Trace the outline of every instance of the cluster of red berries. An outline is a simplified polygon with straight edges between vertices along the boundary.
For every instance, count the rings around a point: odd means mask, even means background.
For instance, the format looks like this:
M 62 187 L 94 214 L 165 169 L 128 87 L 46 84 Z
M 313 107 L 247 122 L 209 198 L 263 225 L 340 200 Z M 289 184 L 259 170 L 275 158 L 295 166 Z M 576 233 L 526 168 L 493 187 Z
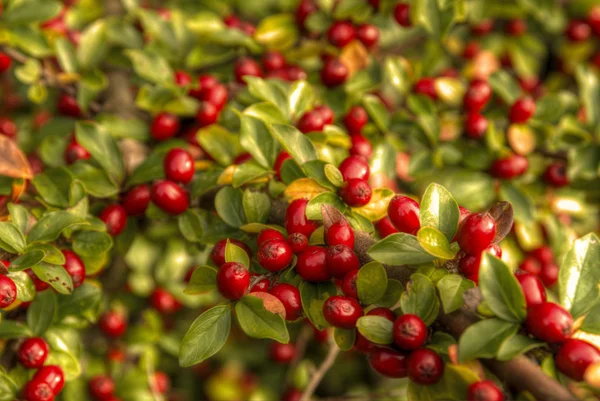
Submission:
M 379 38 L 379 31 L 376 26 L 369 24 L 363 24 L 356 27 L 349 21 L 335 21 L 329 28 L 326 35 L 330 44 L 341 49 L 346 46 L 356 39 L 360 41 L 367 49 L 371 48 L 377 45 Z
M 483 252 L 488 252 L 499 258 L 502 256 L 502 249 L 496 244 L 492 244 L 496 234 L 496 223 L 492 216 L 488 213 L 469 213 L 468 209 L 460 208 L 460 216 L 459 227 L 456 235 L 456 239 L 463 253 L 459 263 L 459 270 L 469 279 L 477 283 L 481 259 Z
M 44 366 L 49 354 L 49 349 L 48 345 L 44 339 L 37 337 L 26 339 L 20 346 L 17 353 L 18 359 L 22 366 L 28 369 L 37 369 L 34 375 L 23 388 L 23 396 L 26 401 L 53 401 L 55 397 L 60 393 L 64 385 L 64 375 L 62 369 L 55 365 Z
M 300 66 L 293 64 L 288 64 L 283 54 L 276 51 L 268 51 L 262 57 L 262 69 L 260 64 L 252 58 L 246 57 L 239 58 L 234 65 L 234 75 L 237 82 L 241 84 L 245 84 L 244 76 L 251 76 L 269 78 L 275 78 L 290 82 L 307 79 L 307 73 Z
M 360 207 L 369 203 L 372 196 L 372 190 L 368 180 L 370 175 L 370 170 L 368 162 L 364 156 L 356 155 L 351 155 L 340 164 L 339 169 L 342 174 L 344 182 L 339 191 L 339 193 L 345 203 L 352 207 Z
M 7 54 L 3 52 L 0 52 L 0 74 L 7 72 L 10 68 L 12 64 L 12 58 Z
M 90 395 L 94 400 L 99 401 L 120 401 L 120 399 L 114 396 L 115 390 L 115 385 L 114 381 L 110 376 L 102 375 L 98 375 L 91 378 L 88 384 L 88 390 Z
M 557 283 L 559 268 L 554 258 L 552 250 L 547 246 L 543 246 L 530 251 L 519 266 L 520 270 L 539 277 L 545 286 L 549 288 L 553 287 Z

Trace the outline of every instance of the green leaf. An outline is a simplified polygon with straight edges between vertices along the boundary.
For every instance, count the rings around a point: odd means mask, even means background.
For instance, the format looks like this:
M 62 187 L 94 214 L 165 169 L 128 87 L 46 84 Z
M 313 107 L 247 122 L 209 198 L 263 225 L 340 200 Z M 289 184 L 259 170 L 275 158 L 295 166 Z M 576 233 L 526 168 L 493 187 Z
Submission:
M 582 64 L 577 66 L 575 74 L 586 115 L 586 118 L 592 126 L 597 126 L 600 121 L 600 81 L 596 73 L 588 67 Z
M 42 1 L 28 1 L 14 2 L 4 10 L 2 17 L 5 22 L 10 25 L 15 25 L 20 24 L 24 25 L 36 22 L 46 21 L 58 15 L 63 6 L 59 1 L 53 0 Z
M 455 234 L 458 227 L 459 215 L 460 215 L 458 205 L 449 191 L 439 184 L 431 183 L 427 188 L 421 200 L 420 207 L 420 219 L 421 227 L 432 227 L 442 232 L 450 242 Z
M 101 114 L 96 117 L 96 121 L 100 123 L 102 128 L 116 138 L 129 138 L 143 141 L 148 140 L 150 136 L 148 124 L 144 121 L 142 119 L 129 117 L 125 118 L 112 114 Z
M 302 282 L 300 289 L 302 307 L 306 315 L 314 326 L 318 329 L 321 330 L 329 326 L 323 315 L 323 305 L 326 300 L 337 293 L 336 285 L 331 282 L 317 283 Z
M 410 11 L 410 18 L 413 24 L 417 26 L 421 26 L 429 33 L 438 39 L 441 35 L 441 18 L 440 11 L 438 7 L 438 2 L 435 0 L 416 0 L 411 4 Z
M 379 241 L 369 248 L 368 253 L 373 259 L 382 263 L 392 265 L 405 265 L 403 264 L 413 265 L 431 262 L 436 259 L 435 256 L 431 255 L 424 250 L 415 236 L 404 233 L 395 233 Z
M 263 299 L 250 295 L 246 295 L 239 300 L 235 307 L 236 315 L 241 328 L 249 336 L 255 338 L 267 338 L 272 339 L 281 343 L 288 343 L 290 338 L 285 321 L 280 315 L 270 312 L 265 309 Z
M 416 273 L 411 276 L 411 280 L 407 285 L 407 291 L 402 294 L 401 299 L 401 306 L 403 314 L 414 314 L 422 318 L 427 325 L 431 324 L 437 316 L 432 316 L 433 312 L 440 306 L 434 284 L 428 278 L 418 273 Z
M 430 254 L 438 258 L 448 260 L 454 259 L 456 252 L 451 249 L 450 244 L 442 232 L 432 227 L 422 227 L 417 234 L 417 238 L 419 243 L 424 250 Z
M 437 288 L 440 294 L 440 298 L 445 313 L 448 314 L 461 308 L 463 304 L 463 293 L 468 289 L 475 287 L 475 283 L 473 281 L 465 279 L 457 274 L 449 274 L 441 278 L 437 283 Z
M 456 342 L 455 338 L 449 334 L 442 331 L 435 331 L 432 336 L 427 345 L 427 347 L 437 352 L 437 353 L 447 355 L 449 352 L 449 347 L 457 343 Z
M 342 174 L 339 169 L 332 164 L 327 163 L 324 167 L 324 173 L 328 181 L 336 187 L 339 188 L 342 186 L 344 182 Z
M 519 328 L 518 324 L 494 318 L 480 321 L 470 326 L 464 331 L 459 340 L 459 361 L 461 363 L 479 358 L 494 358 L 504 342 L 509 338 L 515 335 Z
M 362 304 L 369 305 L 375 303 L 383 297 L 386 291 L 387 285 L 387 274 L 385 269 L 381 263 L 374 261 L 361 267 L 359 270 L 356 283 L 359 300 L 360 300 Z
M 53 241 L 58 238 L 62 231 L 70 227 L 78 225 L 89 225 L 89 223 L 83 218 L 67 211 L 54 211 L 46 214 L 38 220 L 38 221 L 31 229 L 27 238 L 28 243 L 39 242 L 46 242 Z
M 333 192 L 325 192 L 318 195 L 309 201 L 307 205 L 305 214 L 308 219 L 315 220 L 322 220 L 323 218 L 321 211 L 321 206 L 325 204 L 330 205 L 334 207 L 341 212 L 344 213 L 347 208 L 345 204 L 341 198 L 337 194 Z
M 119 183 L 123 181 L 125 174 L 123 159 L 119 148 L 115 139 L 99 125 L 87 122 L 80 122 L 76 124 L 75 133 L 77 141 L 83 147 L 88 150 L 92 157 L 109 175 L 115 182 Z
M 163 160 L 168 151 L 174 148 L 185 145 L 183 142 L 175 141 L 169 141 L 154 148 L 153 152 L 136 168 L 129 178 L 127 182 L 128 187 L 148 182 L 157 179 L 164 178 L 164 173 Z
M 347 329 L 335 328 L 334 333 L 334 339 L 338 347 L 343 351 L 347 351 L 351 350 L 354 345 L 356 333 L 354 329 Z
M 255 103 L 248 107 L 243 111 L 243 115 L 250 116 L 257 119 L 261 121 L 268 127 L 272 124 L 285 124 L 289 121 L 283 114 L 281 110 L 274 104 L 270 102 L 262 102 L 258 103 Z
M 25 239 L 23 235 L 15 225 L 11 223 L 7 222 L 0 222 L 0 247 L 10 253 L 20 253 L 24 252 L 25 248 Z
M 29 221 L 31 217 L 31 215 L 27 208 L 21 205 L 10 202 L 8 205 L 8 208 L 12 222 L 18 229 L 21 233 L 26 234 L 28 230 L 29 225 Z
M 287 96 L 275 82 L 252 76 L 245 76 L 244 79 L 247 83 L 249 93 L 254 97 L 259 100 L 271 103 L 278 108 L 279 111 L 284 117 L 287 113 Z
M 513 207 L 515 220 L 525 224 L 533 222 L 535 218 L 535 206 L 533 200 L 519 188 L 510 182 L 502 181 L 500 187 L 500 199 L 511 203 Z
M 288 110 L 293 120 L 311 108 L 314 100 L 314 91 L 312 86 L 307 81 L 296 81 L 290 86 L 288 96 Z
M 488 77 L 488 81 L 494 93 L 498 95 L 504 102 L 511 105 L 521 94 L 521 89 L 518 83 L 514 77 L 505 70 L 499 70 Z
M 156 52 L 152 51 L 134 49 L 136 50 L 127 50 L 125 53 L 131 61 L 135 72 L 144 79 L 153 83 L 163 83 L 171 82 L 173 78 L 173 72 L 167 59 Z
M 99 315 L 103 293 L 101 288 L 97 285 L 84 282 L 81 286 L 74 290 L 72 294 L 64 295 L 59 295 L 58 300 L 57 321 L 61 321 L 68 316 L 84 317 L 89 322 L 96 322 Z
M 508 266 L 502 261 L 489 253 L 485 252 L 482 257 L 479 273 L 479 284 L 483 297 L 487 304 L 494 314 L 500 318 L 510 322 L 523 322 L 527 316 L 525 298 L 521 288 L 516 278 Z
M 243 202 L 243 192 L 239 189 L 235 189 L 231 187 L 224 187 L 219 191 L 215 197 L 215 208 L 219 216 L 230 226 L 238 228 L 246 223 L 246 217 L 244 213 Z
M 246 268 L 250 268 L 250 260 L 248 255 L 244 249 L 238 246 L 227 240 L 225 251 L 225 262 L 235 262 L 240 263 L 246 267 Z
M 111 236 L 105 232 L 91 231 L 78 231 L 73 236 L 72 248 L 78 254 L 85 257 L 92 257 L 101 255 L 109 251 L 113 245 L 113 240 Z
M 313 160 L 317 160 L 318 158 L 317 152 L 313 144 L 310 139 L 296 128 L 289 125 L 274 124 L 270 126 L 271 133 L 279 142 L 283 147 L 298 164 L 302 165 Z
M 400 281 L 388 278 L 388 282 L 386 290 L 382 298 L 378 300 L 376 304 L 383 307 L 392 308 L 396 306 L 399 302 L 402 294 L 404 290 L 404 287 Z
M 238 153 L 240 148 L 237 137 L 235 137 L 223 127 L 217 124 L 213 124 L 200 129 L 197 134 L 198 142 L 207 153 L 222 166 L 228 166 L 233 164 L 233 160 Z
M 195 269 L 185 290 L 184 289 L 184 293 L 192 295 L 203 294 L 211 291 L 216 288 L 216 284 L 217 270 L 209 266 L 200 266 Z
M 27 273 L 20 271 L 14 271 L 11 263 L 11 271 L 8 275 L 13 281 L 17 288 L 17 299 L 23 302 L 28 302 L 34 299 L 36 295 L 36 290 L 32 280 Z
M 228 304 L 215 306 L 202 314 L 194 321 L 181 342 L 179 353 L 179 364 L 183 367 L 188 367 L 194 365 L 203 361 L 215 354 L 223 347 L 228 338 L 231 324 L 231 306 Z
M 389 112 L 381 100 L 377 96 L 368 94 L 363 97 L 363 104 L 368 113 L 370 117 L 378 128 L 383 132 L 387 132 L 390 122 L 390 116 Z
M 379 316 L 363 316 L 358 319 L 356 326 L 361 335 L 362 335 L 368 340 L 376 344 L 386 345 L 393 343 L 393 327 L 394 323 L 383 317 Z
M 234 188 L 238 188 L 252 181 L 270 175 L 271 171 L 257 164 L 254 160 L 251 160 L 236 166 L 234 172 L 233 171 L 232 185 Z
M 248 223 L 266 223 L 268 219 L 271 209 L 271 201 L 268 195 L 263 192 L 257 192 L 246 189 L 243 194 L 243 207 L 245 216 Z
M 105 20 L 100 19 L 89 25 L 82 33 L 80 41 L 76 51 L 77 60 L 82 69 L 90 69 L 99 64 L 109 51 L 109 45 L 106 36 L 107 25 Z
M 594 334 L 600 334 L 600 303 L 596 303 L 596 305 L 588 312 L 581 325 L 580 328 L 583 331 Z
M 276 158 L 279 152 L 279 144 L 271 135 L 267 127 L 264 122 L 256 118 L 244 114 L 240 116 L 241 127 L 240 130 L 240 142 L 243 148 L 251 154 L 256 162 L 262 166 L 270 169 L 274 164 Z
M 78 67 L 76 58 L 75 53 L 75 48 L 71 42 L 65 38 L 58 38 L 55 42 L 56 55 L 60 65 L 64 71 L 68 73 L 72 73 L 77 72 Z
M 12 261 L 10 267 L 10 271 L 21 271 L 30 267 L 36 265 L 42 261 L 46 256 L 44 252 L 38 249 L 34 249 L 28 251 Z
M 537 341 L 526 336 L 517 334 L 503 342 L 499 349 L 495 358 L 501 361 L 507 361 L 511 360 L 520 355 L 531 350 L 545 345 L 544 342 Z
M 107 174 L 107 172 L 100 168 L 96 167 L 89 163 L 81 161 L 79 161 L 71 166 L 71 171 L 78 180 L 84 185 L 86 192 L 95 197 L 105 198 L 116 195 L 119 191 L 118 186 L 111 180 Z
M 32 182 L 34 186 L 44 201 L 51 205 L 63 208 L 69 207 L 69 200 L 68 195 L 72 180 L 72 176 L 70 172 L 64 168 L 55 168 L 53 169 L 47 170 L 42 173 L 35 176 Z
M 31 337 L 33 334 L 27 325 L 17 321 L 9 320 L 3 319 L 5 320 L 0 321 L 0 338 L 5 339 L 22 338 L 27 337 Z
M 27 323 L 35 336 L 42 336 L 52 323 L 57 310 L 57 299 L 55 294 L 51 291 L 44 291 L 37 294 L 27 311 Z
M 558 292 L 560 304 L 570 311 L 575 319 L 589 311 L 600 297 L 600 288 L 597 286 L 600 281 L 600 245 L 598 235 L 591 233 L 574 241 L 571 248 L 564 258 L 559 270 L 558 285 Z
M 62 294 L 70 294 L 73 290 L 73 283 L 71 277 L 67 272 L 63 266 L 53 265 L 45 263 L 42 263 L 31 268 L 36 276 L 42 281 L 47 283 L 51 286 L 58 292 Z
M 65 258 L 62 252 L 54 245 L 41 243 L 36 243 L 38 244 L 33 244 L 28 246 L 28 251 L 39 250 L 45 254 L 44 258 L 43 260 L 48 263 L 61 265 L 65 264 Z
M 281 50 L 285 50 L 293 46 L 298 39 L 299 35 L 298 26 L 293 14 L 275 14 L 262 19 L 257 27 L 253 37 L 258 43 L 269 49 Z

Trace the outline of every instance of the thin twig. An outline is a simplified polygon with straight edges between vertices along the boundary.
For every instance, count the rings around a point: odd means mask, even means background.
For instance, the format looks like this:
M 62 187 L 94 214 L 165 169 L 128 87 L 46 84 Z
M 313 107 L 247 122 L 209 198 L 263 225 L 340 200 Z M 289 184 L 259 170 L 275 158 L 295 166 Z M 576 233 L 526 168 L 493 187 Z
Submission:
M 325 359 L 321 364 L 318 369 L 314 372 L 308 385 L 305 389 L 301 396 L 300 401 L 309 401 L 321 381 L 327 372 L 331 367 L 340 351 L 340 348 L 331 339 L 329 351 Z
M 296 353 L 289 365 L 287 373 L 287 379 L 289 380 L 295 368 L 303 357 L 305 353 L 307 345 L 310 339 L 313 332 L 313 327 L 304 324 L 297 338 L 295 343 L 296 349 Z

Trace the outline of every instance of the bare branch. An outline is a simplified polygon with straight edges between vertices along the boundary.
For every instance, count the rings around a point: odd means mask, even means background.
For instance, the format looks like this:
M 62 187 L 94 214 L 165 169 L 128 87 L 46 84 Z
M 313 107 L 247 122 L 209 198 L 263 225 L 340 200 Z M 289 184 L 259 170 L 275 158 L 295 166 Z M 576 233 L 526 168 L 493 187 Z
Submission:
M 331 339 L 329 351 L 325 359 L 321 364 L 318 369 L 314 372 L 308 385 L 305 389 L 301 396 L 300 401 L 309 401 L 321 381 L 327 372 L 331 367 L 340 351 L 339 347 Z

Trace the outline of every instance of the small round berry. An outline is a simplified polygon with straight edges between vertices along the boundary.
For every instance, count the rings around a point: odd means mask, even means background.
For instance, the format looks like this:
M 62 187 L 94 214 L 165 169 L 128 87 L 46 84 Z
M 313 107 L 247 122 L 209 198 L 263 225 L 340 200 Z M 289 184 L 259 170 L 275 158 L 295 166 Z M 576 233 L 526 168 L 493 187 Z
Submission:
M 291 82 L 297 81 L 300 80 L 306 80 L 308 77 L 308 75 L 304 69 L 299 66 L 295 65 L 288 65 L 285 70 L 285 75 L 287 76 L 287 80 Z
M 508 20 L 505 26 L 505 31 L 510 35 L 515 37 L 522 36 L 527 30 L 527 25 L 525 21 L 521 19 Z
M 427 338 L 427 327 L 421 318 L 413 314 L 405 314 L 398 317 L 395 321 L 393 327 L 393 342 L 399 347 L 404 350 L 414 350 L 423 346 Z
M 330 43 L 334 46 L 341 48 L 349 44 L 356 37 L 356 32 L 352 23 L 344 21 L 337 21 L 332 23 L 327 32 L 327 38 Z
M 63 266 L 69 275 L 72 279 L 73 285 L 74 288 L 78 288 L 84 282 L 86 274 L 85 267 L 83 262 L 75 252 L 68 250 L 61 250 L 65 258 L 65 263 Z
M 358 179 L 351 179 L 346 181 L 340 190 L 340 195 L 343 201 L 348 205 L 352 207 L 360 207 L 368 204 L 371 199 L 372 195 L 372 190 L 369 184 L 366 180 Z
M 541 263 L 544 264 L 548 264 L 553 263 L 555 262 L 553 253 L 551 248 L 547 246 L 542 246 L 532 250 L 529 254 L 529 255 L 537 260 Z
M 379 347 L 368 340 L 357 330 L 355 332 L 355 340 L 353 346 L 353 348 L 361 353 L 369 355 Z
M 390 321 L 391 322 L 395 322 L 396 320 L 396 316 L 394 312 L 390 309 L 385 307 L 377 307 L 372 309 L 365 315 L 370 316 L 377 316 L 382 317 Z
M 180 123 L 178 117 L 172 114 L 166 113 L 160 113 L 154 117 L 151 127 L 151 134 L 154 139 L 161 141 L 168 139 L 176 135 L 180 128 Z
M 414 200 L 406 196 L 396 195 L 390 202 L 388 206 L 387 213 L 390 220 L 394 227 L 400 232 L 411 234 L 415 234 L 420 228 L 420 220 L 419 216 L 420 212 L 419 204 Z
M 531 273 L 525 272 L 516 272 L 515 275 L 520 285 L 524 295 L 527 307 L 529 307 L 546 302 L 546 292 L 542 282 L 537 276 Z
M 244 77 L 249 76 L 262 77 L 262 71 L 260 66 L 255 60 L 246 57 L 242 57 L 235 62 L 234 68 L 234 72 L 235 78 L 238 83 L 245 84 Z
M 344 295 L 357 299 L 358 299 L 357 279 L 359 270 L 357 269 L 349 272 L 345 275 L 343 279 L 340 287 Z
M 355 248 L 354 247 L 354 232 L 352 228 L 348 222 L 344 220 L 340 221 L 332 224 L 327 231 L 325 237 L 326 243 L 330 246 L 340 245 L 344 245 L 351 249 Z
M 296 22 L 300 27 L 304 27 L 304 24 L 309 15 L 316 11 L 317 11 L 317 7 L 312 0 L 301 0 L 296 10 Z
M 466 118 L 464 127 L 466 135 L 470 138 L 475 139 L 480 139 L 484 136 L 487 131 L 488 127 L 488 121 L 485 117 L 478 113 L 473 112 L 468 114 Z
M 107 231 L 111 236 L 116 236 L 120 234 L 125 228 L 127 224 L 127 213 L 125 209 L 122 205 L 118 204 L 113 204 L 105 207 L 100 214 L 99 218 L 105 223 Z
M 490 214 L 486 213 L 473 213 L 466 218 L 459 227 L 457 235 L 457 242 L 462 250 L 471 255 L 478 255 L 491 245 L 496 233 L 496 223 Z
M 410 5 L 405 3 L 400 3 L 395 6 L 394 11 L 394 18 L 398 24 L 404 27 L 411 27 L 412 25 L 410 18 Z
M 539 260 L 538 260 L 532 256 L 528 256 L 519 264 L 519 269 L 525 272 L 531 273 L 535 275 L 539 275 L 541 271 L 542 267 L 542 266 Z
M 66 163 L 70 165 L 80 160 L 87 160 L 91 158 L 90 153 L 74 139 L 67 146 L 65 150 L 64 158 Z
M 261 245 L 267 241 L 276 239 L 279 240 L 285 240 L 285 238 L 283 234 L 277 230 L 268 228 L 261 230 L 257 238 L 257 245 Z
M 286 61 L 284 56 L 280 53 L 276 51 L 268 51 L 263 55 L 262 60 L 263 65 L 266 71 L 275 71 L 283 69 L 286 65 Z
M 325 318 L 328 323 L 335 327 L 347 329 L 354 328 L 358 319 L 363 315 L 363 311 L 357 300 L 353 298 L 345 296 L 336 296 L 338 295 L 327 298 L 323 305 L 323 313 Z
M 408 358 L 407 365 L 408 376 L 413 382 L 424 385 L 431 385 L 437 383 L 443 375 L 444 369 L 444 363 L 440 356 L 435 352 L 427 348 L 421 348 L 411 352 Z
M 122 200 L 122 205 L 125 209 L 127 215 L 132 216 L 139 216 L 144 214 L 151 200 L 150 195 L 150 187 L 145 184 L 141 184 L 130 189 L 124 196 Z
M 586 369 L 591 365 L 600 362 L 600 350 L 590 343 L 577 339 L 572 338 L 567 340 L 564 344 L 562 344 L 556 356 L 555 362 L 558 369 L 570 378 L 576 381 L 583 381 Z
M 300 131 L 304 133 L 313 132 L 319 132 L 323 130 L 325 123 L 322 113 L 318 111 L 312 110 L 303 114 L 300 118 L 297 123 L 297 127 Z
M 511 107 L 509 111 L 509 119 L 511 123 L 521 124 L 526 122 L 535 114 L 536 106 L 534 100 L 530 97 L 523 97 L 516 100 Z
M 75 118 L 78 118 L 82 116 L 82 112 L 74 97 L 66 94 L 61 94 L 58 99 L 57 104 L 57 110 L 59 114 Z
M 485 19 L 472 26 L 471 25 L 470 29 L 472 33 L 478 36 L 484 36 L 488 34 L 493 31 L 494 27 L 494 20 L 490 19 Z
M 405 354 L 401 352 L 381 347 L 377 347 L 370 357 L 369 362 L 372 368 L 379 373 L 385 376 L 395 378 L 402 378 L 406 377 L 408 373 L 407 364 L 407 358 Z
M 228 89 L 223 85 L 218 83 L 213 86 L 209 87 L 202 91 L 199 95 L 199 100 L 208 102 L 215 106 L 218 111 L 222 110 L 225 105 L 227 101 L 228 95 Z
M 170 292 L 165 289 L 161 288 L 155 288 L 150 297 L 150 305 L 160 313 L 167 315 L 173 314 L 181 309 L 182 305 Z
M 474 277 L 478 277 L 479 270 L 481 261 L 481 256 L 470 255 L 465 253 L 461 258 L 459 262 L 459 269 L 463 275 L 469 278 Z M 478 282 L 478 280 L 474 280 L 472 281 Z
M 314 109 L 313 110 L 320 113 L 326 125 L 329 125 L 334 123 L 334 114 L 333 110 L 329 107 L 325 105 L 321 105 L 314 107 Z
M 115 383 L 111 377 L 102 375 L 98 375 L 91 378 L 88 386 L 90 395 L 97 400 L 106 400 L 112 397 L 114 393 L 115 389 Z
M 261 266 L 267 270 L 274 272 L 285 269 L 290 263 L 293 257 L 293 253 L 289 244 L 283 239 L 273 239 L 262 244 L 259 249 L 257 256 L 258 261 Z
M 27 383 L 22 391 L 26 401 L 53 401 L 55 395 L 51 388 L 49 384 L 40 380 L 32 380 Z
M 565 33 L 568 39 L 573 42 L 579 42 L 587 40 L 591 35 L 592 31 L 590 26 L 585 21 L 577 20 L 572 20 L 568 25 L 565 31 Z
M 281 301 L 285 309 L 286 315 L 286 320 L 291 321 L 298 319 L 302 313 L 302 306 L 300 293 L 297 287 L 287 283 L 279 283 L 271 288 L 269 293 Z
M 355 156 L 360 156 L 366 159 L 370 159 L 373 153 L 373 149 L 370 141 L 360 134 L 355 134 L 351 136 L 351 142 L 352 144 L 349 150 L 350 155 Z
M 36 292 L 41 292 L 49 288 L 49 284 L 39 279 L 32 269 L 26 269 L 25 271 L 31 279 L 36 289 Z M 2 298 L 2 277 L 0 274 L 0 309 L 2 306 L 1 307 Z
M 325 248 L 317 246 L 308 246 L 306 250 L 298 255 L 296 267 L 296 271 L 301 278 L 310 282 L 319 282 L 331 280 L 331 276 L 327 267 L 326 259 L 327 257 L 327 252 Z
M 478 42 L 474 41 L 469 41 L 466 45 L 463 50 L 462 55 L 465 59 L 471 60 L 472 59 L 478 54 L 480 50 L 480 46 Z
M 413 89 L 414 93 L 426 96 L 434 100 L 438 99 L 437 93 L 435 89 L 435 78 L 429 77 L 423 77 L 414 84 Z
M 4 73 L 10 69 L 12 62 L 12 58 L 4 52 L 0 52 L 0 74 Z
M 283 165 L 283 164 L 286 160 L 291 159 L 291 157 L 287 152 L 283 151 L 281 152 L 280 152 L 276 159 L 274 163 L 273 169 L 275 172 L 276 177 L 280 180 L 281 180 L 281 169 Z
M 171 215 L 178 215 L 186 211 L 189 205 L 189 200 L 186 191 L 173 181 L 163 180 L 164 181 L 159 181 L 154 184 L 151 189 L 151 198 L 154 204 L 167 213 Z
M 483 380 L 471 384 L 467 390 L 467 401 L 504 401 L 504 396 L 502 392 L 494 382 L 490 380 Z
M 107 336 L 113 338 L 117 338 L 122 336 L 126 332 L 127 328 L 127 322 L 126 318 L 123 314 L 116 311 L 111 310 L 103 314 L 100 319 L 98 324 L 102 332 Z
M 571 314 L 562 307 L 554 303 L 548 302 L 535 305 L 528 309 L 527 317 L 525 323 L 527 330 L 536 337 L 544 341 L 552 343 L 558 343 L 566 341 L 572 333 L 573 320 Z
M 463 106 L 466 111 L 476 113 L 474 112 L 479 112 L 484 108 L 491 98 L 492 94 L 492 89 L 488 82 L 478 79 L 471 82 L 468 87 L 463 98 Z
M 169 151 L 163 160 L 163 164 L 165 175 L 168 180 L 183 183 L 189 183 L 192 179 L 195 173 L 194 162 L 192 155 L 182 148 L 174 148 Z
M 237 300 L 244 296 L 248 290 L 250 282 L 250 274 L 246 267 L 240 263 L 234 262 L 229 262 L 222 265 L 219 269 L 217 275 L 217 287 L 221 295 L 230 300 Z
M 554 286 L 558 280 L 559 269 L 558 265 L 552 263 L 542 265 L 542 268 L 539 277 L 542 281 L 546 287 L 550 288 Z
M 281 400 L 284 401 L 300 401 L 302 396 L 303 392 L 295 388 L 288 388 L 283 394 Z M 303 2 L 305 1 L 307 0 L 303 0 Z
M 187 72 L 180 70 L 174 72 L 174 79 L 177 86 L 182 87 L 187 87 L 191 85 L 192 83 L 192 78 Z
M 334 87 L 344 83 L 347 79 L 349 74 L 349 70 L 347 66 L 340 60 L 336 58 L 331 59 L 326 61 L 321 71 L 321 80 L 324 85 L 328 87 Z
M 302 233 L 297 232 L 289 235 L 287 240 L 291 247 L 293 253 L 298 254 L 304 251 L 309 245 L 309 239 Z
M 370 169 L 369 165 L 367 161 L 364 157 L 360 156 L 350 156 L 345 159 L 342 162 L 339 166 L 339 169 L 342 174 L 343 179 L 346 181 L 351 179 L 355 179 L 368 180 L 370 175 Z
M 16 285 L 12 279 L 6 275 L 0 274 L 0 309 L 5 308 L 9 306 L 16 300 L 17 296 L 17 289 Z
M 40 367 L 33 377 L 32 381 L 39 381 L 47 383 L 55 395 L 61 392 L 64 386 L 64 375 L 63 371 L 59 366 L 55 365 L 49 365 Z
M 0 117 L 0 135 L 3 135 L 13 139 L 16 137 L 18 129 L 16 123 L 11 119 L 7 117 Z
M 19 348 L 18 355 L 19 362 L 26 368 L 31 369 L 36 369 L 42 367 L 47 358 L 49 349 L 47 343 L 42 338 L 36 337 L 29 338 L 24 341 Z
M 152 386 L 154 390 L 160 394 L 166 394 L 170 390 L 171 386 L 171 380 L 169 376 L 165 373 L 161 371 L 156 371 L 154 375 L 152 382 Z
M 356 31 L 356 36 L 359 41 L 368 49 L 374 47 L 377 43 L 379 39 L 379 29 L 375 25 L 369 24 L 363 24 L 358 27 Z
M 384 238 L 392 234 L 400 232 L 395 228 L 390 218 L 386 216 L 381 219 L 375 223 L 375 227 L 381 238 Z
M 297 353 L 296 346 L 293 344 L 282 344 L 277 342 L 273 342 L 270 346 L 269 352 L 269 356 L 271 360 L 278 364 L 289 364 L 295 358 Z
M 600 6 L 594 6 L 596 7 L 592 7 L 588 15 L 587 21 L 593 31 L 596 35 L 600 36 Z
M 251 293 L 256 292 L 268 292 L 269 287 L 271 283 L 270 284 L 270 279 L 266 278 L 257 282 L 251 287 L 249 292 Z M 255 276 L 257 274 L 251 273 L 251 276 Z
M 545 171 L 544 176 L 544 180 L 550 185 L 557 188 L 563 187 L 569 184 L 569 182 L 566 171 L 566 167 L 564 163 L 560 163 L 556 162 L 549 165 Z
M 366 111 L 363 107 L 359 106 L 352 106 L 343 119 L 344 126 L 347 128 L 351 135 L 360 133 L 363 127 L 367 124 L 368 120 L 368 115 Z
M 298 232 L 304 234 L 308 239 L 311 235 L 318 227 L 318 221 L 310 220 L 306 217 L 306 207 L 309 201 L 305 199 L 296 199 L 288 205 L 285 215 L 284 224 L 287 231 L 291 234 Z
M 210 125 L 216 123 L 219 117 L 219 109 L 213 104 L 207 101 L 202 101 L 199 105 L 195 118 L 197 123 L 199 127 L 205 127 Z
M 495 177 L 508 180 L 516 178 L 525 174 L 529 166 L 529 163 L 526 157 L 516 154 L 511 154 L 509 156 L 495 160 L 490 169 L 490 173 Z
M 252 257 L 250 248 L 244 243 L 236 239 L 230 238 L 226 238 L 216 242 L 212 250 L 210 255 L 211 259 L 216 266 L 220 266 L 226 263 L 225 256 L 226 246 L 228 241 L 232 244 L 244 249 L 250 259 Z
M 345 245 L 339 244 L 340 245 L 330 246 L 327 252 L 327 268 L 332 277 L 339 279 L 342 279 L 351 271 L 360 269 L 360 263 L 357 255 L 352 249 Z

